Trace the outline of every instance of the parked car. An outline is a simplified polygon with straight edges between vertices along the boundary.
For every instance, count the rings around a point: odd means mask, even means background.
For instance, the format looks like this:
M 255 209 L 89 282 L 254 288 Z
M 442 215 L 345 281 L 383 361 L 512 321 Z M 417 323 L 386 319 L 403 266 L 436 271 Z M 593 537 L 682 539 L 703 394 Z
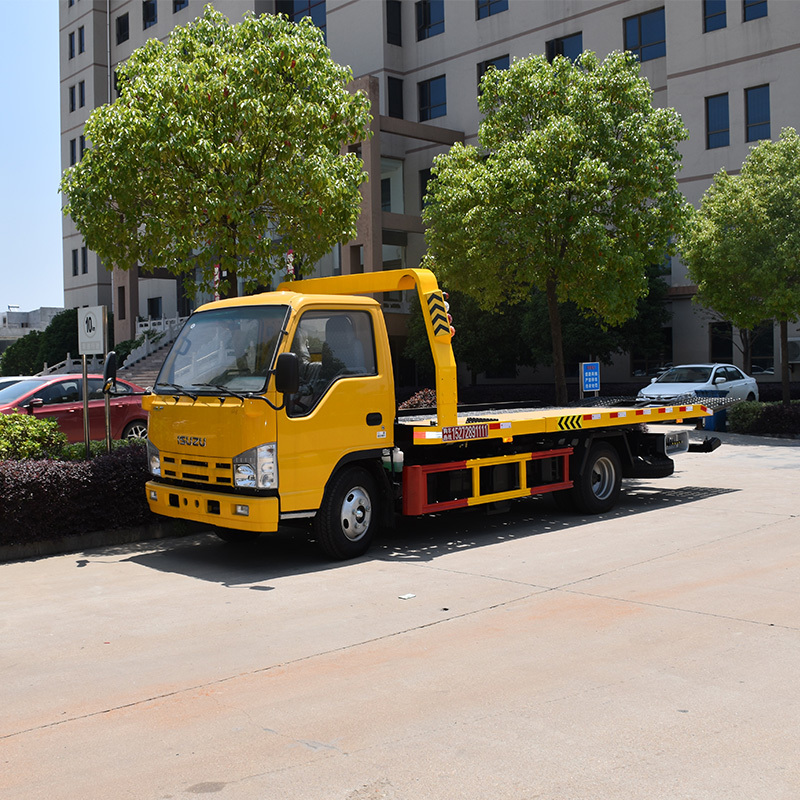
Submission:
M 55 418 L 70 442 L 80 442 L 84 440 L 83 418 L 83 378 L 81 374 L 63 374 L 22 378 L 15 383 L 0 389 L 0 413 L 26 413 L 38 417 Z M 145 438 L 147 433 L 147 414 L 142 408 L 141 397 L 132 393 L 145 391 L 141 387 L 128 381 L 118 379 L 116 394 L 110 396 L 110 422 L 112 439 Z M 88 375 L 90 439 L 105 439 L 105 403 L 102 391 L 103 379 L 101 375 Z
M 733 364 L 695 364 L 681 365 L 671 368 L 655 379 L 638 393 L 637 400 L 658 403 L 671 402 L 681 397 L 701 392 L 715 391 L 726 392 L 726 396 L 732 399 L 747 400 L 758 400 L 759 394 L 756 380 L 744 373 Z

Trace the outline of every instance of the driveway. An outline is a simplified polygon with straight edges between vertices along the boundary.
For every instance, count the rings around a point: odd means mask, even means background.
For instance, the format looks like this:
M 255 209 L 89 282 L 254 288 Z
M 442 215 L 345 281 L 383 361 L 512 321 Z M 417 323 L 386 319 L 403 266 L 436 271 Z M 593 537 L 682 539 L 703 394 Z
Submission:
M 800 554 L 798 484 L 800 442 L 721 435 L 726 444 L 714 453 L 681 455 L 674 477 L 631 484 L 615 512 L 592 518 L 559 513 L 545 498 L 519 503 L 506 513 L 474 512 L 405 522 L 360 561 L 330 565 L 301 534 L 287 532 L 237 552 L 207 534 L 0 565 L 0 796 L 20 800 L 102 800 L 213 797 L 223 800 L 707 800 L 796 800 L 800 783 Z

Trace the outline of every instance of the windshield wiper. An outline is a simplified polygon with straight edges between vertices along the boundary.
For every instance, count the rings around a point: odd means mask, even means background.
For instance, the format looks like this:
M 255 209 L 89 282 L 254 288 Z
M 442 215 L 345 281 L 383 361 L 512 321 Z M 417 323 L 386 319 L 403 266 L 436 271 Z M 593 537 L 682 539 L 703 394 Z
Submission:
M 166 387 L 177 393 L 178 395 L 182 395 L 190 397 L 193 401 L 197 401 L 197 395 L 190 392 L 186 388 L 186 387 L 175 384 L 164 382 L 160 382 L 162 383 L 157 383 L 155 388 L 162 386 Z
M 200 389 L 215 389 L 225 396 L 234 397 L 241 400 L 247 399 L 252 396 L 252 393 L 248 393 L 244 394 L 236 392 L 221 384 L 193 384 Z M 224 403 L 224 397 L 220 398 L 221 403 Z

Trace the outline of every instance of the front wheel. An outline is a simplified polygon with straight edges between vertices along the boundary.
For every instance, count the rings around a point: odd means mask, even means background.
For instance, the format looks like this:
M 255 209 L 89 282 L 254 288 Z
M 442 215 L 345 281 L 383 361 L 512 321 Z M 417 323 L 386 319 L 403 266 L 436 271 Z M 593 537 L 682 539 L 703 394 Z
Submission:
M 605 443 L 598 443 L 592 447 L 587 458 L 583 472 L 575 479 L 572 496 L 575 506 L 584 513 L 596 514 L 605 512 L 613 508 L 617 501 L 621 490 L 621 465 L 619 456 L 615 448 Z
M 137 420 L 128 424 L 123 431 L 122 438 L 125 439 L 141 440 L 147 438 L 147 422 L 143 420 Z
M 378 527 L 380 505 L 376 481 L 366 469 L 359 467 L 350 467 L 335 475 L 325 492 L 322 503 L 315 518 L 315 532 L 319 546 L 328 557 L 338 560 L 342 560 L 359 556 L 366 552 L 370 545 Z

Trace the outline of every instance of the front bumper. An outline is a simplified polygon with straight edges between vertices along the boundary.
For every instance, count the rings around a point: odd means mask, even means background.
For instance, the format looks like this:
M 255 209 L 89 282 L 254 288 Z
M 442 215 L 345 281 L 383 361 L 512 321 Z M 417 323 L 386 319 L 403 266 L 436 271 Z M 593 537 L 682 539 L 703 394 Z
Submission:
M 279 497 L 260 497 L 189 489 L 182 487 L 175 487 L 151 480 L 146 483 L 146 494 L 151 511 L 164 516 L 198 522 L 214 526 L 263 533 L 277 531 L 279 516 Z

